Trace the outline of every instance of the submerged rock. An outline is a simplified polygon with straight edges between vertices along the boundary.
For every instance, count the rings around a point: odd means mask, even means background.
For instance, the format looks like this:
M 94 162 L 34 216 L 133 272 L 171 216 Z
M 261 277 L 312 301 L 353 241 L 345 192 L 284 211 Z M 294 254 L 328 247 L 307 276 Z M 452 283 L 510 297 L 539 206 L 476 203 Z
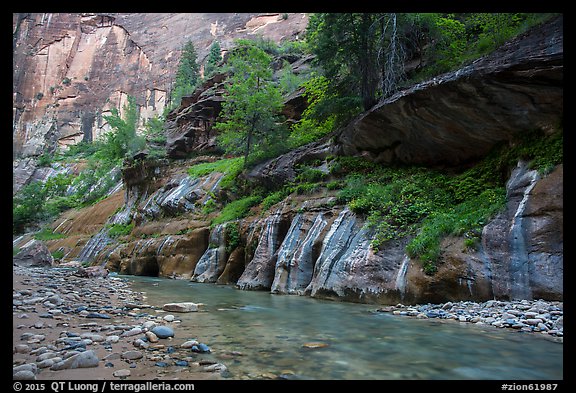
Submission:
M 198 311 L 201 304 L 197 303 L 187 302 L 183 302 L 181 303 L 170 303 L 164 304 L 162 308 L 164 311 L 175 312 L 187 313 L 188 312 L 196 312 Z
M 303 348 L 312 349 L 324 348 L 329 347 L 329 344 L 320 342 L 310 342 L 308 343 L 304 343 L 302 346 Z

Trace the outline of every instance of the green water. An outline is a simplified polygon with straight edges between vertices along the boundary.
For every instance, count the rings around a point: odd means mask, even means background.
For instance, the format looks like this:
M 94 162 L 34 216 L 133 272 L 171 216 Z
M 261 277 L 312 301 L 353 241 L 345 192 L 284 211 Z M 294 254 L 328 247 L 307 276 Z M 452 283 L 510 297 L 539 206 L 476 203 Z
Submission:
M 272 295 L 266 292 L 243 291 L 230 287 L 159 278 L 124 276 L 132 282 L 133 290 L 146 292 L 146 303 L 159 306 L 171 302 L 189 302 L 204 303 L 203 312 L 191 313 L 172 313 L 183 322 L 176 326 L 176 337 L 182 341 L 196 339 L 211 346 L 213 358 L 222 362 L 228 367 L 230 379 L 255 379 L 277 376 L 296 379 L 369 379 L 452 380 L 469 379 L 546 380 L 563 378 L 563 344 L 557 343 L 538 335 L 450 321 L 418 319 L 373 312 L 376 307 L 372 305 L 327 301 L 298 296 Z M 304 348 L 305 343 L 320 343 L 329 345 L 321 348 Z

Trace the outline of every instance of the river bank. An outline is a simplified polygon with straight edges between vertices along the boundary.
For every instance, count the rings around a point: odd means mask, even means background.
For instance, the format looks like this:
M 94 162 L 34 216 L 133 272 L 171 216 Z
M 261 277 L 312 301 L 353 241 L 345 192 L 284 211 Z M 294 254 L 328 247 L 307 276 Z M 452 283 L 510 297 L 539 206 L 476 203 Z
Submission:
M 226 372 L 226 366 L 216 361 L 212 353 L 198 353 L 191 350 L 191 344 L 202 338 L 181 336 L 178 331 L 178 316 L 142 303 L 142 295 L 130 290 L 128 282 L 115 277 L 99 277 L 87 278 L 74 275 L 76 269 L 32 268 L 13 266 L 13 379 L 64 380 L 119 380 L 123 379 L 152 380 L 194 380 L 221 379 Z M 149 334 L 157 326 L 163 326 L 168 333 L 164 339 L 162 335 Z
M 394 315 L 413 317 L 423 319 L 434 319 L 492 326 L 498 328 L 508 328 L 520 332 L 532 333 L 545 335 L 557 342 L 563 342 L 563 302 L 538 300 L 518 300 L 506 301 L 491 300 L 480 303 L 467 301 L 451 302 L 436 304 L 412 305 L 408 306 L 401 304 L 378 308 L 376 312 L 388 312 Z

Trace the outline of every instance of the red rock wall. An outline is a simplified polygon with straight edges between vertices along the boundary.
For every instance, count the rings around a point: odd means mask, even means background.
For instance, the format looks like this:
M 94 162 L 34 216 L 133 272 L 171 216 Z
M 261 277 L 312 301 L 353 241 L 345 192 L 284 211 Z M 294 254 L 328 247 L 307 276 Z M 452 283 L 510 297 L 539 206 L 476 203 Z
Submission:
M 307 16 L 303 14 L 289 14 L 285 20 L 282 14 L 245 14 L 231 13 L 199 14 L 141 13 L 119 14 L 31 13 L 13 15 L 13 144 L 14 158 L 40 155 L 48 148 L 76 143 L 85 138 L 93 139 L 107 129 L 102 116 L 108 114 L 111 107 L 122 109 L 128 95 L 134 96 L 140 108 L 141 122 L 163 111 L 180 55 L 180 50 L 186 41 L 193 40 L 200 62 L 205 58 L 214 39 L 218 39 L 224 52 L 228 50 L 236 38 L 251 37 L 261 34 L 277 42 L 302 34 L 307 24 Z

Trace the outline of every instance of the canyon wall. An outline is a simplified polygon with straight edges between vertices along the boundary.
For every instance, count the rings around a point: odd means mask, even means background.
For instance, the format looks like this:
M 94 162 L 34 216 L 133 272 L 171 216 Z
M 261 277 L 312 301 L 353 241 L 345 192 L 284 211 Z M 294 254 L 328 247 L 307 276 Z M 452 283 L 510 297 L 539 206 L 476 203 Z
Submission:
M 13 187 L 15 191 L 31 177 L 36 166 L 26 157 L 35 157 L 60 147 L 96 139 L 109 128 L 103 116 L 109 115 L 112 108 L 117 108 L 121 113 L 129 95 L 135 97 L 138 108 L 141 127 L 148 118 L 162 113 L 169 100 L 171 88 L 183 45 L 191 39 L 198 53 L 198 62 L 203 64 L 213 40 L 218 40 L 224 53 L 232 46 L 235 39 L 262 36 L 279 43 L 285 40 L 299 38 L 307 24 L 307 14 L 251 13 L 141 13 L 119 14 L 77 13 L 14 13 L 13 18 L 13 153 L 15 177 Z

